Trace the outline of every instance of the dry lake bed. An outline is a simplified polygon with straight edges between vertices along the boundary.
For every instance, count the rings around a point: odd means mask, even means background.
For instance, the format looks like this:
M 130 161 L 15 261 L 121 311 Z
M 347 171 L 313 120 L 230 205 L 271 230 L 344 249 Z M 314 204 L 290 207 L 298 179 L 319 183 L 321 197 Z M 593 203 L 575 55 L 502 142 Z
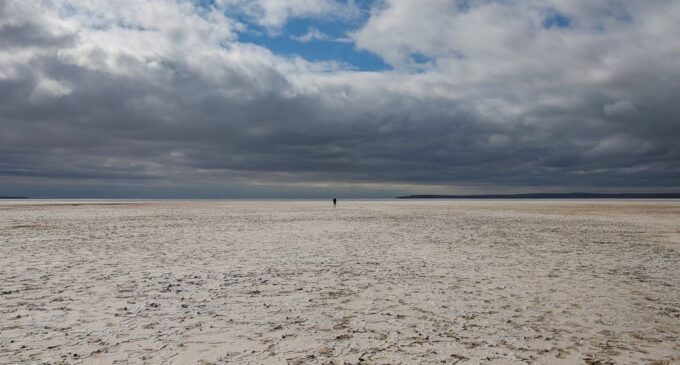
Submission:
M 336 209 L 327 201 L 0 201 L 0 364 L 440 364 L 680 364 L 680 202 L 676 201 L 340 201 Z

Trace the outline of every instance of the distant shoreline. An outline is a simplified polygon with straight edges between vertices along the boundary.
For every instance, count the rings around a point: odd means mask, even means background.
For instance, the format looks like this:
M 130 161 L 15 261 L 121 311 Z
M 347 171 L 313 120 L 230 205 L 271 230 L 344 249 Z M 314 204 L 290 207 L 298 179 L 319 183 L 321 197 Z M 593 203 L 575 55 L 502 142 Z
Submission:
M 13 199 L 29 199 L 29 197 L 16 197 L 4 196 L 0 196 L 0 199 L 4 199 L 8 200 Z
M 401 196 L 396 199 L 680 199 L 680 193 L 527 193 L 523 194 L 488 194 L 466 195 L 442 195 L 428 194 Z

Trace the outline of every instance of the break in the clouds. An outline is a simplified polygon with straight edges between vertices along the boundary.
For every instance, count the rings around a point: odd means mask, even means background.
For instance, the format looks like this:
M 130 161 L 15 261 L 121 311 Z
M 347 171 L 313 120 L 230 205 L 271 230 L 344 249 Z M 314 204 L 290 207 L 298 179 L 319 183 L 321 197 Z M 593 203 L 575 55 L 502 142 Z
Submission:
M 396 193 L 576 190 L 607 191 L 674 190 L 680 184 L 680 0 L 529 0 L 525 1 L 457 0 L 314 1 L 240 0 L 189 1 L 175 0 L 9 0 L 0 2 L 0 195 L 71 196 L 321 196 L 326 194 L 380 196 Z

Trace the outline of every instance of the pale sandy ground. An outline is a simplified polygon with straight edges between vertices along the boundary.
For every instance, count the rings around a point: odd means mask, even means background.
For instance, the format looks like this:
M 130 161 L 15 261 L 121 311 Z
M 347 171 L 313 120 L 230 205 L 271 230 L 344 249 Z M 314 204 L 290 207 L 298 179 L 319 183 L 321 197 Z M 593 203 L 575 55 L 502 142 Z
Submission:
M 655 201 L 341 201 L 335 210 L 326 202 L 140 202 L 113 206 L 91 202 L 32 202 L 0 202 L 0 363 L 253 364 L 584 364 L 680 364 L 680 202 Z

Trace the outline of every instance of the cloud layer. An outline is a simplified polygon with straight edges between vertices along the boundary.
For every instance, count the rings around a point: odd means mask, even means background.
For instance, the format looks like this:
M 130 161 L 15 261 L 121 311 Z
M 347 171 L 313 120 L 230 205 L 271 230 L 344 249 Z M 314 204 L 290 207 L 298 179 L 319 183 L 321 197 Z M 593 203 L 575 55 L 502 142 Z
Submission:
M 469 192 L 541 190 L 669 190 L 680 187 L 680 83 L 680 2 L 672 0 L 638 1 L 534 0 L 518 2 L 481 0 L 420 2 L 397 0 L 373 2 L 367 15 L 354 2 L 306 1 L 226 0 L 211 2 L 156 0 L 22 1 L 0 1 L 0 192 L 39 195 L 84 195 L 141 196 L 164 190 L 170 196 L 315 196 L 337 191 L 359 195 L 388 195 L 394 192 Z M 263 27 L 275 37 L 280 36 L 289 20 L 308 17 L 321 21 L 363 23 L 346 31 L 356 48 L 379 55 L 393 69 L 371 73 L 340 62 L 311 62 L 300 57 L 280 56 L 264 47 L 240 41 L 241 34 Z

